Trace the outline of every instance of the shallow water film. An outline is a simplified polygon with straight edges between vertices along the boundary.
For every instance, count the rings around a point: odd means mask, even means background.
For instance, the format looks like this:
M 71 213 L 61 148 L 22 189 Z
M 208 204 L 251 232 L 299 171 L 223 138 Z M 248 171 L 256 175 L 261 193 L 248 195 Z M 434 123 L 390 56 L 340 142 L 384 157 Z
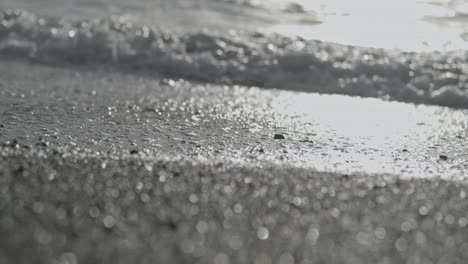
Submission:
M 466 1 L 349 1 L 217 0 L 140 0 L 131 2 L 118 0 L 4 0 L 0 4 L 0 264 L 187 263 L 215 264 L 396 263 L 465 263 L 468 258 L 468 57 L 465 40 Z

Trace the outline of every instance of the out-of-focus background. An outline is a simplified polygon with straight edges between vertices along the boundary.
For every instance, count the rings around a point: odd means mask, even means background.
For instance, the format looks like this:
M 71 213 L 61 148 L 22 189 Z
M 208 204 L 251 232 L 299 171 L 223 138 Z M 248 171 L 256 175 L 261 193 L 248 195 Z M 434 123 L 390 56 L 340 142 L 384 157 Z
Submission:
M 91 18 L 115 15 L 123 15 L 141 24 L 163 27 L 193 29 L 207 28 L 230 29 L 257 29 L 289 35 L 298 35 L 308 39 L 316 39 L 344 44 L 373 47 L 394 48 L 415 51 L 458 49 L 465 49 L 467 36 L 468 2 L 464 0 L 358 0 L 353 1 L 335 0 L 297 0 L 293 2 L 286 0 L 139 0 L 132 1 L 118 0 L 5 0 L 0 3 L 0 8 L 22 8 L 40 15 L 64 17 L 74 19 Z

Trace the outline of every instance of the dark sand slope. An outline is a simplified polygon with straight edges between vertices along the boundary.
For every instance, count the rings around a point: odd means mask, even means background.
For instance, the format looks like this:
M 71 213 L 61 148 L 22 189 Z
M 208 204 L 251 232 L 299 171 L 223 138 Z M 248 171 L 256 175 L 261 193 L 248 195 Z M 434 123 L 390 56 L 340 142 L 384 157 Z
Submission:
M 378 100 L 206 85 L 110 73 L 103 70 L 58 69 L 10 61 L 0 63 L 0 263 L 330 263 L 464 263 L 468 256 L 468 209 L 466 173 L 468 164 L 466 146 L 468 112 L 431 106 L 419 106 Z M 286 139 L 274 139 L 274 134 L 282 134 Z

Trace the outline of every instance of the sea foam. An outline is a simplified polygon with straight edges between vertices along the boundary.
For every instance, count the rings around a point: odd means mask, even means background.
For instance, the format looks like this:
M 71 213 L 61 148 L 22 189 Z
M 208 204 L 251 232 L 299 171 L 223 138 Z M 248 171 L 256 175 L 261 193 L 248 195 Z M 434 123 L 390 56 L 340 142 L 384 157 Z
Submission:
M 72 65 L 104 65 L 146 74 L 157 74 L 170 78 L 181 78 L 213 83 L 231 84 L 290 90 L 359 96 L 463 108 L 468 108 L 468 54 L 465 50 L 421 53 L 349 46 L 258 32 L 241 32 L 179 31 L 135 25 L 120 17 L 74 21 L 63 18 L 40 17 L 22 10 L 6 10 L 0 12 L 0 54 L 6 57 L 23 58 L 47 64 Z

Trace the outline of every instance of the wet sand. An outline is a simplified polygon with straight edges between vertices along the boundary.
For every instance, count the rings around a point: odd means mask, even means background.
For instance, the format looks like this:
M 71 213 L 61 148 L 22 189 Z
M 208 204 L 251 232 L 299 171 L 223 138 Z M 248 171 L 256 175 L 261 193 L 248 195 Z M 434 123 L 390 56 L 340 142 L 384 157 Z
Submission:
M 463 263 L 467 257 L 468 187 L 465 177 L 468 164 L 466 158 L 467 111 L 358 98 L 211 85 L 113 72 L 103 69 L 57 68 L 3 60 L 0 64 L 0 224 L 0 263 L 165 263 Z

